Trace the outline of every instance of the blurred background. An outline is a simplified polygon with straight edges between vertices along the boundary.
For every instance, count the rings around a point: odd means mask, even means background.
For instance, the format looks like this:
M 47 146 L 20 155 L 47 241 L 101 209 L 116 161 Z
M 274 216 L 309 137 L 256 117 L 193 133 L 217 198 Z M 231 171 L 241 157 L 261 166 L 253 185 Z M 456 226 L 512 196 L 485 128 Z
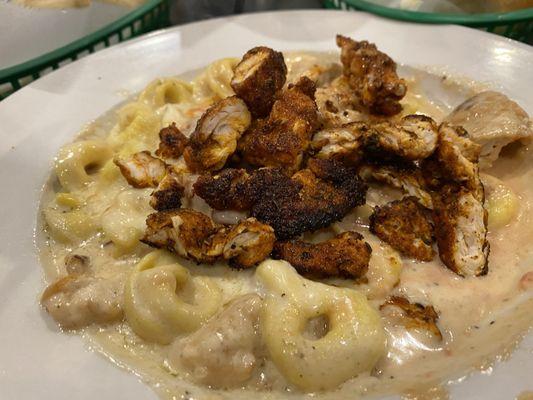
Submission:
M 82 57 L 118 43 L 158 29 L 205 19 L 246 13 L 276 10 L 315 9 L 322 8 L 369 12 L 385 18 L 427 24 L 457 24 L 487 31 L 529 44 L 533 44 L 533 0 L 0 0 L 0 101 L 35 79 Z

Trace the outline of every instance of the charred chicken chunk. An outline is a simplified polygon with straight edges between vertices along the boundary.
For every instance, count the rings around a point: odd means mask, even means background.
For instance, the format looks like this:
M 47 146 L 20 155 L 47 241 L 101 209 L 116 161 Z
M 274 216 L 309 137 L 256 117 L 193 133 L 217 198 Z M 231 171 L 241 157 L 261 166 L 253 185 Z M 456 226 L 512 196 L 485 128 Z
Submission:
M 312 159 L 307 169 L 297 172 L 286 185 L 273 186 L 266 190 L 260 195 L 252 208 L 252 216 L 274 228 L 277 238 L 281 240 L 288 239 L 307 231 L 319 229 L 341 219 L 355 207 L 365 203 L 367 186 L 360 180 L 353 169 L 347 168 L 336 162 L 329 160 Z
M 229 260 L 230 265 L 240 268 L 250 267 L 261 261 L 270 254 L 275 240 L 273 229 L 267 225 L 259 223 L 256 219 L 250 218 L 230 228 L 216 224 L 206 214 L 190 209 L 178 209 L 151 214 L 146 221 L 147 229 L 142 241 L 151 246 L 158 248 L 165 248 L 185 258 L 191 259 L 201 263 L 213 263 L 219 259 Z
M 424 159 L 430 156 L 436 149 L 439 136 L 436 124 L 431 118 L 423 115 L 407 115 L 401 119 L 399 123 L 384 122 L 375 124 L 366 133 L 364 137 L 365 150 L 373 159 L 382 159 L 397 158 L 412 161 Z
M 365 123 L 357 122 L 353 122 L 337 127 L 325 129 L 318 132 L 314 135 L 311 145 L 311 148 L 317 158 L 338 160 L 349 165 L 358 163 L 362 156 L 362 139 L 368 127 Z
M 133 154 L 130 158 L 125 160 L 116 158 L 114 162 L 119 168 L 124 177 L 130 185 L 136 188 L 141 188 L 156 187 L 166 174 L 166 164 L 158 158 L 154 157 L 147 150 Z
M 78 329 L 95 323 L 100 324 L 115 322 L 121 319 L 123 315 L 122 302 L 123 281 L 118 278 L 112 280 L 95 277 L 89 274 L 73 273 L 57 280 L 46 288 L 41 299 L 41 304 L 63 329 Z
M 215 171 L 221 169 L 224 165 L 229 157 L 235 152 L 238 140 L 251 123 L 251 116 L 245 103 L 235 95 L 224 99 L 216 103 L 205 112 L 199 120 L 195 129 L 189 139 L 189 143 L 184 152 L 184 158 L 190 170 L 195 171 Z
M 437 325 L 438 315 L 433 306 L 429 305 L 425 306 L 419 303 L 412 303 L 404 297 L 397 296 L 393 296 L 380 306 L 380 310 L 384 311 L 391 316 L 395 316 L 397 321 L 408 329 L 417 328 L 426 330 L 430 332 L 438 338 L 442 340 L 442 334 Z
M 275 240 L 274 230 L 270 226 L 260 223 L 254 218 L 249 218 L 230 228 L 219 231 L 213 239 L 212 248 L 221 249 L 222 255 L 224 259 L 229 261 L 229 265 L 236 268 L 247 268 L 255 265 L 269 256 L 272 250 Z
M 365 41 L 358 42 L 338 34 L 336 40 L 341 50 L 341 61 L 343 65 L 343 73 L 348 79 L 350 85 L 359 98 L 361 103 L 373 113 L 388 115 L 398 114 L 402 108 L 399 102 L 406 94 L 407 86 L 404 80 L 399 78 L 396 72 L 396 63 L 387 55 L 379 51 L 375 45 Z
M 480 155 L 480 167 L 489 167 L 497 159 L 502 147 L 512 142 L 532 136 L 533 132 L 528 114 L 516 103 L 503 94 L 492 91 L 485 91 L 476 95 L 459 105 L 445 120 L 449 124 L 463 127 L 469 134 L 471 139 L 481 146 Z
M 423 261 L 429 261 L 433 259 L 434 255 L 434 251 L 432 246 L 433 238 L 433 227 L 430 220 L 429 210 L 423 207 L 415 197 L 406 197 L 401 200 L 391 202 L 382 207 L 376 207 L 370 218 L 370 231 L 397 250 L 410 257 Z
M 488 266 L 489 244 L 487 240 L 487 213 L 483 206 L 483 200 L 478 198 L 476 193 L 464 187 L 457 185 L 445 185 L 433 198 L 434 210 L 433 217 L 435 224 L 435 234 L 441 260 L 449 269 L 462 276 L 467 277 L 483 275 L 488 272 Z
M 431 195 L 428 191 L 425 184 L 425 180 L 420 169 L 414 165 L 409 163 L 403 163 L 401 164 L 375 165 L 371 164 L 361 166 L 358 171 L 361 178 L 367 181 L 373 180 L 379 182 L 384 183 L 401 190 L 411 196 L 415 196 L 424 207 L 431 209 L 433 208 L 432 199 Z
M 249 195 L 249 191 L 250 175 L 243 169 L 227 168 L 214 175 L 208 174 L 201 175 L 196 181 L 193 187 L 194 193 L 203 199 L 208 205 L 217 210 L 237 210 L 241 211 L 250 209 L 252 205 L 252 200 Z M 252 174 L 257 173 L 254 170 Z
M 282 167 L 294 172 L 300 167 L 304 153 L 308 147 L 313 133 L 318 127 L 318 120 L 317 109 L 314 99 L 315 84 L 304 76 L 294 85 L 289 85 L 288 89 L 280 93 L 273 106 L 268 118 L 261 120 L 257 120 L 243 136 L 239 143 L 239 149 L 245 161 L 252 165 L 259 166 Z
M 372 250 L 369 244 L 365 242 L 361 234 L 354 232 L 344 232 L 329 240 L 315 244 L 303 242 L 299 240 L 285 241 L 280 241 L 275 244 L 273 253 L 273 257 L 277 259 L 282 259 L 290 263 L 297 271 L 303 275 L 319 278 L 332 277 L 341 277 L 351 279 L 357 279 L 364 276 L 366 273 Z
M 156 210 L 161 211 L 173 209 L 181 207 L 181 199 L 184 194 L 185 189 L 180 182 L 177 174 L 172 167 L 167 167 L 167 173 L 158 186 L 151 195 L 150 206 Z
M 267 47 L 260 46 L 249 50 L 235 68 L 231 85 L 237 96 L 244 100 L 248 107 L 254 117 L 259 118 L 267 116 L 270 112 L 274 102 L 276 93 L 281 90 L 286 80 L 287 70 L 282 53 L 273 50 Z
M 175 123 L 174 123 L 160 130 L 159 135 L 160 139 L 160 143 L 158 148 L 155 153 L 158 156 L 164 159 L 177 159 L 182 155 L 184 150 L 187 145 L 188 140 L 186 136 L 178 129 Z

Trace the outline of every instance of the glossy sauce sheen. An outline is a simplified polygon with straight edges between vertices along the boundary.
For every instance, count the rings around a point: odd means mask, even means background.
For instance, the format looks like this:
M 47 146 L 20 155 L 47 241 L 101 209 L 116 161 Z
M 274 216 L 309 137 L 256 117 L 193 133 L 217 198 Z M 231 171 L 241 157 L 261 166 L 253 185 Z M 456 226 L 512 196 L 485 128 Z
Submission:
M 334 391 L 314 394 L 317 398 L 354 399 L 356 395 L 403 393 L 409 398 L 422 398 L 415 394 L 427 392 L 430 398 L 446 398 L 445 390 L 433 388 L 446 380 L 462 377 L 474 368 L 488 368 L 493 360 L 507 355 L 531 325 L 533 319 L 530 310 L 533 305 L 531 286 L 519 281 L 529 271 L 533 271 L 532 255 L 533 227 L 531 204 L 533 197 L 533 169 L 529 167 L 533 161 L 533 152 L 527 146 L 514 146 L 505 152 L 487 173 L 502 180 L 519 198 L 518 212 L 509 224 L 490 231 L 488 237 L 491 247 L 488 276 L 474 278 L 461 278 L 445 268 L 437 257 L 431 262 L 422 263 L 403 258 L 400 283 L 392 292 L 419 302 L 433 305 L 439 314 L 439 325 L 444 337 L 442 343 L 422 331 L 408 330 L 383 321 L 388 335 L 388 354 L 371 373 L 352 379 Z M 259 365 L 245 388 L 217 391 L 190 382 L 186 372 L 169 365 L 167 354 L 170 347 L 146 342 L 133 333 L 126 322 L 103 327 L 92 326 L 81 331 L 93 347 L 107 355 L 112 361 L 136 373 L 165 399 L 250 398 L 279 398 L 288 393 L 295 394 L 298 390 L 290 386 L 266 357 Z M 408 111 L 426 113 L 439 121 L 458 103 L 476 91 L 475 85 L 454 84 L 449 78 L 444 83 L 442 77 L 405 67 L 399 72 L 408 78 L 409 93 L 404 102 Z M 41 258 L 49 281 L 64 273 L 63 258 L 69 251 L 77 251 L 90 257 L 96 273 L 108 276 L 127 273 L 150 249 L 144 246 L 131 253 L 117 258 L 99 235 L 89 239 L 76 250 L 48 239 L 43 234 L 41 240 Z M 235 271 L 223 265 L 199 266 L 184 260 L 182 264 L 193 273 L 212 277 L 222 289 L 224 303 L 242 294 L 261 291 L 255 280 L 253 270 Z M 322 240 L 336 232 L 349 229 L 361 232 L 373 247 L 374 263 L 399 262 L 397 254 L 370 234 L 367 227 L 368 205 L 353 212 L 331 228 L 307 236 L 311 240 Z M 286 57 L 291 79 L 317 64 L 328 65 L 337 56 L 309 53 L 288 53 Z M 399 196 L 395 191 L 372 186 L 367 200 L 370 205 L 381 204 Z M 110 114 L 93 124 L 84 135 L 93 138 L 105 133 L 113 119 Z M 371 303 L 378 308 L 387 296 L 387 290 L 373 292 Z M 352 282 L 335 280 L 329 282 L 363 291 L 368 290 Z M 138 201 L 147 203 L 150 190 L 138 190 Z M 54 193 L 50 184 L 43 196 L 43 205 Z M 453 104 L 440 101 L 440 92 L 447 92 Z M 99 200 L 104 207 L 112 195 L 99 194 Z M 377 288 L 389 284 L 378 276 L 375 284 Z

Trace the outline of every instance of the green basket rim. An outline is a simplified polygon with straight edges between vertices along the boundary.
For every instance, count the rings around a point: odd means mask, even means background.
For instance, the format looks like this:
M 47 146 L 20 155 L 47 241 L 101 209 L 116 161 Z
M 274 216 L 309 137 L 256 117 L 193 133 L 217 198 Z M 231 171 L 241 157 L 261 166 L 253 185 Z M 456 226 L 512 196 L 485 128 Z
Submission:
M 533 7 L 525 9 L 503 13 L 489 13 L 470 15 L 449 14 L 421 12 L 397 9 L 379 5 L 370 2 L 366 0 L 337 0 L 341 3 L 344 3 L 378 15 L 394 19 L 414 22 L 442 24 L 455 24 L 475 26 L 485 26 L 495 24 L 501 25 L 501 24 L 518 22 L 526 20 L 533 20 Z M 332 4 L 332 0 L 328 1 Z
M 58 62 L 62 59 L 69 58 L 83 48 L 100 41 L 112 34 L 137 20 L 140 17 L 166 0 L 148 0 L 146 3 L 136 8 L 129 13 L 121 17 L 115 21 L 92 33 L 59 48 L 29 60 L 4 69 L 0 69 L 0 82 L 30 74 L 26 71 L 33 71 L 51 66 L 51 63 Z

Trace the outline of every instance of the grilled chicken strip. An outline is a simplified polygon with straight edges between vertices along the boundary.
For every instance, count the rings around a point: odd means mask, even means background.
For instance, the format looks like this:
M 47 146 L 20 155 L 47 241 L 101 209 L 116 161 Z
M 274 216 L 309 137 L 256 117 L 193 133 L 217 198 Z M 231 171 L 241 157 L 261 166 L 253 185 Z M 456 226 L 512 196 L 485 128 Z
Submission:
M 396 63 L 387 55 L 379 51 L 375 45 L 365 41 L 358 42 L 338 34 L 336 40 L 341 50 L 341 61 L 343 65 L 343 73 L 348 79 L 350 85 L 359 98 L 361 103 L 373 113 L 388 115 L 398 114 L 402 108 L 399 102 L 406 94 L 407 86 L 404 80 L 399 78 L 396 72 Z
M 156 187 L 166 174 L 166 164 L 158 158 L 154 157 L 147 150 L 133 154 L 130 158 L 125 160 L 116 158 L 113 161 L 119 168 L 124 177 L 130 185 L 136 188 L 141 188 Z
M 158 148 L 155 153 L 159 157 L 166 159 L 178 159 L 182 155 L 184 150 L 187 145 L 188 140 L 186 136 L 178 129 L 175 123 L 174 123 L 160 130 L 159 135 L 160 139 L 160 143 Z
M 247 268 L 253 266 L 267 257 L 272 250 L 275 239 L 274 232 L 272 228 L 251 218 L 231 227 L 227 227 L 216 224 L 206 214 L 190 209 L 178 209 L 151 214 L 146 220 L 147 228 L 142 241 L 150 246 L 158 248 L 165 248 L 185 258 L 189 258 L 198 262 L 210 264 L 220 259 L 228 260 L 231 266 L 239 268 Z
M 361 122 L 353 122 L 337 127 L 330 128 L 319 131 L 313 137 L 311 148 L 317 158 L 338 160 L 349 165 L 353 165 L 359 162 L 362 157 L 362 147 L 363 137 L 368 129 L 368 125 Z
M 360 177 L 366 181 L 375 181 L 387 184 L 391 186 L 399 189 L 411 196 L 416 197 L 423 206 L 430 209 L 433 209 L 432 197 L 426 187 L 424 178 L 421 170 L 415 165 L 408 163 L 396 164 L 377 165 L 369 164 L 361 166 L 358 171 Z
M 463 127 L 469 134 L 471 139 L 481 146 L 480 153 L 480 168 L 490 167 L 497 158 L 502 148 L 512 142 L 533 136 L 533 129 L 528 114 L 516 103 L 503 94 L 492 91 L 485 91 L 476 95 L 459 105 L 444 121 L 450 124 Z
M 430 332 L 438 338 L 442 340 L 442 334 L 437 324 L 438 319 L 438 315 L 433 306 L 429 305 L 425 306 L 419 303 L 412 303 L 404 297 L 397 296 L 393 296 L 380 306 L 380 310 L 384 311 L 391 317 L 395 316 L 399 323 L 403 325 L 408 329 L 415 328 L 419 328 L 424 329 Z
M 483 199 L 479 199 L 477 193 L 463 186 L 451 184 L 445 186 L 433 196 L 434 211 L 433 216 L 435 224 L 435 234 L 438 246 L 440 258 L 447 268 L 462 276 L 467 277 L 483 275 L 488 272 L 488 257 L 490 248 L 487 239 L 487 213 L 483 206 Z
M 404 116 L 398 123 L 384 122 L 373 124 L 369 130 L 365 133 L 364 140 L 365 152 L 371 157 L 379 160 L 393 158 L 398 158 L 411 161 L 420 160 L 424 159 L 430 156 L 436 149 L 439 136 L 437 126 L 432 118 L 422 115 L 417 114 Z
M 354 232 L 344 232 L 329 240 L 315 244 L 303 242 L 299 240 L 285 241 L 276 242 L 272 256 L 276 259 L 282 259 L 290 263 L 297 271 L 303 275 L 317 278 L 334 277 L 341 277 L 349 279 L 357 279 L 363 277 L 366 273 L 372 250 L 361 234 Z
M 185 190 L 184 186 L 180 182 L 178 175 L 172 167 L 168 166 L 166 175 L 160 182 L 157 188 L 151 193 L 150 206 L 156 210 L 161 211 L 173 209 L 181 207 L 181 198 L 183 197 Z
M 417 198 L 412 196 L 391 202 L 382 207 L 376 207 L 373 213 L 370 217 L 370 231 L 397 250 L 410 257 L 423 261 L 431 261 L 435 254 L 432 246 L 433 240 L 433 227 L 431 223 L 429 210 L 423 207 L 419 202 Z
M 267 47 L 260 46 L 249 50 L 235 68 L 232 80 L 231 85 L 237 96 L 244 100 L 253 116 L 257 118 L 267 117 L 270 112 L 275 99 L 276 93 L 281 90 L 286 80 L 287 70 L 282 53 L 273 50 Z
M 203 171 L 215 171 L 221 169 L 224 165 L 229 157 L 234 153 L 237 147 L 237 142 L 245 130 L 249 127 L 251 120 L 251 116 L 244 101 L 235 96 L 231 96 L 224 99 L 216 103 L 205 112 L 198 122 L 194 132 L 190 136 L 188 145 L 184 151 L 184 157 L 188 167 L 192 171 L 198 172 Z
M 252 126 L 243 136 L 239 142 L 239 150 L 246 162 L 252 165 L 257 166 L 282 167 L 292 172 L 298 170 L 302 162 L 303 156 L 309 145 L 313 132 L 317 129 L 319 124 L 316 104 L 314 100 L 315 84 L 308 78 L 302 77 L 295 85 L 291 85 L 279 95 L 274 104 L 268 118 L 256 121 Z
M 282 185 L 269 188 L 257 200 L 252 208 L 251 214 L 259 220 L 273 227 L 278 238 L 282 240 L 291 238 L 307 231 L 311 231 L 328 226 L 333 222 L 340 220 L 355 207 L 364 204 L 365 200 L 367 187 L 358 177 L 353 169 L 347 168 L 334 161 L 311 159 L 307 169 L 298 171 L 291 179 L 292 185 Z

